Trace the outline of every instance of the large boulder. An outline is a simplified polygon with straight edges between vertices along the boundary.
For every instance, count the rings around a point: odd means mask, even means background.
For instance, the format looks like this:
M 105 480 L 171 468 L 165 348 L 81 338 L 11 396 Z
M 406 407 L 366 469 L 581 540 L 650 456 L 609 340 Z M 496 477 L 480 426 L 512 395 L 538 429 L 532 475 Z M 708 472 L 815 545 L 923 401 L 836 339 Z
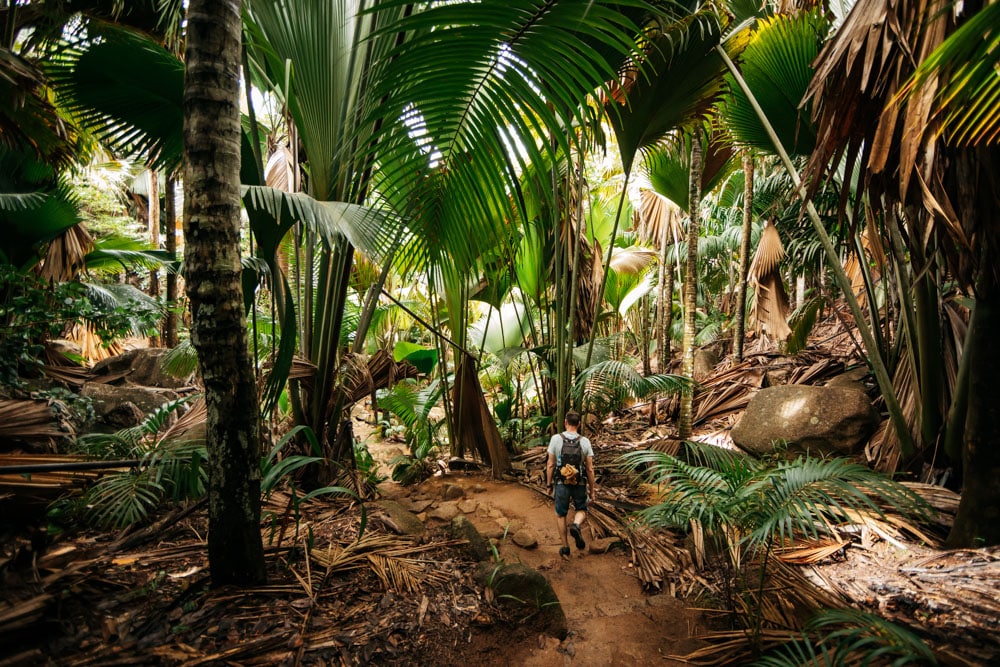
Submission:
M 169 389 L 141 386 L 117 386 L 89 381 L 81 388 L 81 395 L 92 400 L 98 421 L 111 424 L 118 428 L 136 424 L 122 424 L 123 411 L 119 408 L 124 404 L 131 403 L 138 412 L 128 407 L 128 415 L 147 415 L 160 407 L 165 403 L 179 399 L 179 394 Z
M 741 448 L 758 455 L 774 452 L 776 444 L 786 443 L 790 452 L 797 453 L 848 455 L 855 453 L 875 431 L 879 423 L 879 415 L 864 392 L 852 386 L 830 386 L 785 385 L 761 389 L 751 400 L 742 418 L 732 429 L 732 439 Z
M 193 376 L 178 378 L 168 374 L 162 370 L 163 357 L 170 351 L 166 348 L 139 348 L 127 351 L 123 354 L 100 361 L 93 366 L 93 373 L 97 376 L 114 376 L 123 377 L 129 384 L 174 389 L 189 387 L 195 381 Z
M 384 499 L 373 503 L 379 509 L 382 520 L 390 530 L 398 534 L 419 537 L 425 532 L 425 526 L 416 515 L 398 502 L 391 500 Z
M 534 628 L 564 640 L 568 632 L 567 619 L 558 598 L 547 579 L 538 571 L 521 564 L 504 564 L 496 565 L 490 562 L 481 562 L 476 571 L 476 581 L 480 586 L 491 588 L 496 599 L 510 610 L 514 618 L 530 624 Z
M 456 517 L 452 520 L 451 527 L 451 533 L 454 538 L 461 540 L 465 540 L 467 543 L 466 551 L 475 561 L 485 561 L 490 559 L 493 553 L 489 541 L 483 536 L 472 522 L 465 515 L 461 515 Z

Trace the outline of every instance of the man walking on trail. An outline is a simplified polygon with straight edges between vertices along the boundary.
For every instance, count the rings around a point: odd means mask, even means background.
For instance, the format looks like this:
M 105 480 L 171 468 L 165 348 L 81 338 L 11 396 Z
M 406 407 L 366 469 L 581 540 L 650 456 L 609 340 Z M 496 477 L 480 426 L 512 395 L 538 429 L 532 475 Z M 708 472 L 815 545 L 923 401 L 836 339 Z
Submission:
M 547 486 L 554 489 L 553 493 L 556 516 L 563 545 L 560 550 L 560 556 L 567 558 L 571 555 L 567 536 L 572 536 L 578 549 L 583 550 L 586 545 L 582 535 L 582 524 L 587 515 L 588 499 L 593 502 L 595 498 L 595 477 L 593 463 L 593 449 L 589 440 L 578 433 L 580 415 L 573 411 L 566 413 L 563 432 L 552 437 L 549 444 L 546 471 Z M 571 499 L 575 511 L 573 522 L 569 521 L 568 513 Z

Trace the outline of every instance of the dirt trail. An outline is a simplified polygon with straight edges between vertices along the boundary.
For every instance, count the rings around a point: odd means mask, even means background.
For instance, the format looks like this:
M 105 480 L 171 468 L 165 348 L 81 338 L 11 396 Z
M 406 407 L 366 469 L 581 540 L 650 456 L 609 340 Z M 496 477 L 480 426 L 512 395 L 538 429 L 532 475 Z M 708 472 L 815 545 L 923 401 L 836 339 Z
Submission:
M 465 498 L 476 501 L 476 510 L 466 514 L 484 535 L 507 534 L 500 542 L 498 550 L 503 562 L 524 564 L 545 573 L 560 600 L 567 618 L 570 636 L 564 641 L 527 630 L 520 641 L 511 642 L 506 633 L 483 632 L 471 640 L 481 646 L 481 664 L 538 667 L 556 665 L 685 665 L 667 656 L 684 654 L 702 645 L 691 636 L 701 631 L 699 614 L 668 595 L 647 595 L 632 572 L 628 555 L 619 549 L 596 555 L 572 546 L 572 556 L 567 560 L 558 555 L 561 544 L 551 499 L 517 483 L 493 482 L 476 475 L 451 474 L 429 480 L 413 489 L 384 485 L 387 495 L 436 498 L 445 484 L 457 484 L 465 490 Z M 538 546 L 527 550 L 514 544 L 510 536 L 524 527 L 537 534 Z M 592 537 L 588 528 L 583 531 L 589 546 Z

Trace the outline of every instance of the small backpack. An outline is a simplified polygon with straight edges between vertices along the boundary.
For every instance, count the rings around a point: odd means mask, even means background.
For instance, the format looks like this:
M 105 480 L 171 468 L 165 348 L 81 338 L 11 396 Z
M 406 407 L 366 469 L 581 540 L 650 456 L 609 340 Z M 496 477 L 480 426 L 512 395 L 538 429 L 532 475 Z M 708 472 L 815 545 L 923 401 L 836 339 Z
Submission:
M 569 486 L 581 485 L 586 484 L 581 437 L 569 438 L 560 433 L 563 443 L 560 460 L 559 476 L 563 483 Z M 572 470 L 568 468 L 572 465 Z

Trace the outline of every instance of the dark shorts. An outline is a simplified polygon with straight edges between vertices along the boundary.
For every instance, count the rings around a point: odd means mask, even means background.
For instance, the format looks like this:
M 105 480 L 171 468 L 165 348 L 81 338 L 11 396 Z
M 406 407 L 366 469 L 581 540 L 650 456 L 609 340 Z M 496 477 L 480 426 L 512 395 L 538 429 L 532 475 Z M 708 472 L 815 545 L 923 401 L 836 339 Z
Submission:
M 565 517 L 568 513 L 571 498 L 576 511 L 581 511 L 586 512 L 588 507 L 587 485 L 583 484 L 568 486 L 560 482 L 555 484 L 554 493 L 555 512 L 558 517 Z

